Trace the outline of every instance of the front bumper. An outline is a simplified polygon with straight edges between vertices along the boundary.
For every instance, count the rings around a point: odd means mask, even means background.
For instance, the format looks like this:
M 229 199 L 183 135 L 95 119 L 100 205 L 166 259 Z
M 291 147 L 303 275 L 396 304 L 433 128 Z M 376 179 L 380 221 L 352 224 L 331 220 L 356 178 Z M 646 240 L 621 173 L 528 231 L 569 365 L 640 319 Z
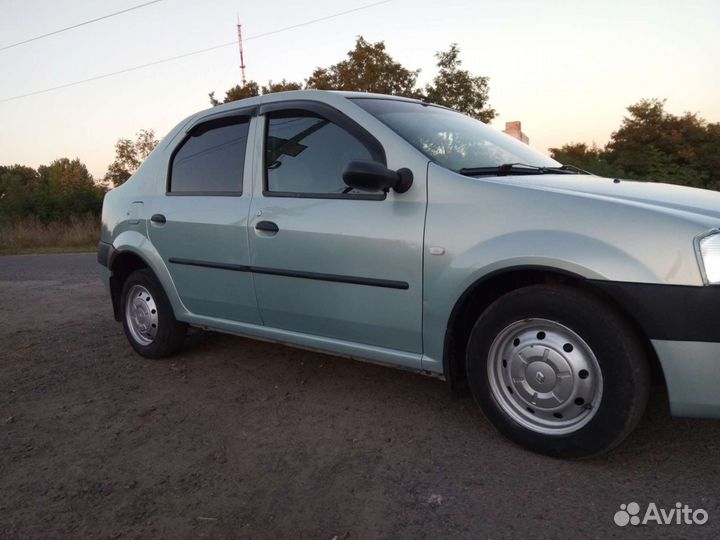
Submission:
M 651 340 L 660 362 L 665 377 L 672 415 L 686 417 L 720 418 L 720 342 Z
M 666 382 L 672 415 L 676 416 L 720 418 L 720 286 L 688 286 L 601 281 L 590 280 L 592 284 L 610 297 L 636 321 L 650 340 L 658 356 Z

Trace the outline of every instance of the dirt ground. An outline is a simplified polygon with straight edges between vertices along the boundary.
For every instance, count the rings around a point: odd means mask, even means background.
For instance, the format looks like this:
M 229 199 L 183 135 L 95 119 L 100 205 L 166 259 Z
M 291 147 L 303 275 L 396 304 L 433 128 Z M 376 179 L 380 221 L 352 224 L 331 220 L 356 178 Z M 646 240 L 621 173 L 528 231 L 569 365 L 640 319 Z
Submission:
M 134 354 L 114 319 L 97 274 L 95 255 L 0 256 L 0 538 L 318 538 L 323 539 L 428 538 L 713 538 L 720 535 L 720 421 L 671 419 L 662 389 L 655 390 L 642 425 L 620 448 L 604 458 L 580 462 L 560 461 L 531 454 L 503 440 L 468 400 L 452 400 L 443 381 L 388 368 L 220 334 L 195 332 L 183 353 L 168 361 L 148 361 Z M 706 525 L 615 526 L 613 516 L 620 506 L 633 501 L 672 508 L 677 501 L 709 512 Z

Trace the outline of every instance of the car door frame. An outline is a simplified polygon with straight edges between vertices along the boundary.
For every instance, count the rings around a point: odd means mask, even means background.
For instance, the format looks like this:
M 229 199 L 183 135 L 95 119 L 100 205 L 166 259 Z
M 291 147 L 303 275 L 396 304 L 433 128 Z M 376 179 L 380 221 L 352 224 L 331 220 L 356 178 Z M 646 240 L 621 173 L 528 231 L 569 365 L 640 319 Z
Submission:
M 412 369 L 423 370 L 423 363 L 427 359 L 423 354 L 407 352 L 285 330 L 252 323 L 244 323 L 194 314 L 186 310 L 177 318 L 201 328 L 209 328 L 232 334 L 286 344 L 334 355 Z M 334 108 L 357 123 L 377 139 L 386 151 L 389 168 L 398 169 L 405 166 L 412 166 L 423 173 L 416 175 L 415 182 L 422 187 L 422 194 L 427 205 L 427 168 L 429 161 L 426 157 L 391 129 L 357 105 L 351 104 L 344 95 L 324 94 L 323 95 L 297 99 L 305 103 L 317 101 Z M 255 115 L 251 120 L 249 136 L 252 142 L 248 146 L 246 161 L 252 162 L 250 176 L 245 178 L 244 189 L 254 197 L 262 193 L 264 165 L 264 119 Z M 253 106 L 288 101 L 278 94 L 257 97 Z M 188 126 L 216 116 L 212 114 L 192 120 Z M 237 109 L 230 109 L 217 115 L 232 114 Z M 175 138 L 185 136 L 182 132 L 175 135 Z M 162 196 L 165 191 L 163 183 Z
M 401 354 L 402 360 L 391 362 L 396 365 L 420 369 L 421 365 L 422 349 L 422 288 L 424 225 L 424 215 L 427 204 L 427 188 L 426 181 L 427 159 L 383 124 L 357 106 L 349 102 L 342 108 L 323 101 L 299 99 L 261 103 L 258 108 L 258 120 L 254 133 L 256 144 L 253 202 L 247 234 L 253 236 L 252 224 L 260 218 L 255 213 L 257 200 L 262 198 L 309 199 L 342 199 L 367 200 L 369 204 L 380 204 L 415 203 L 422 204 L 422 218 L 417 230 L 417 245 L 418 252 L 416 288 L 418 325 L 416 331 L 418 336 L 417 350 L 387 349 L 383 346 L 366 344 L 368 349 L 383 349 Z M 416 189 L 409 194 L 385 193 L 356 193 L 352 194 L 285 192 L 272 192 L 267 189 L 267 178 L 265 172 L 265 142 L 267 125 L 266 114 L 278 111 L 289 112 L 295 109 L 302 113 L 315 113 L 335 123 L 357 138 L 366 146 L 374 147 L 373 157 L 379 157 L 382 163 L 387 164 L 396 169 L 410 165 L 416 172 Z M 390 280 L 368 280 L 376 285 L 381 281 L 386 281 L 383 285 L 393 288 L 406 288 L 407 283 L 400 287 L 400 281 Z M 302 272 L 277 272 L 270 268 L 272 274 L 289 276 L 308 277 Z M 256 265 L 252 239 L 249 243 L 252 265 Z M 318 272 L 318 278 L 343 278 L 354 277 L 329 274 L 321 277 Z M 262 314 L 261 300 L 258 296 L 258 303 Z M 361 283 L 349 279 L 347 283 Z M 393 152 L 385 152 L 388 146 Z M 361 342 L 347 342 L 359 345 Z M 259 292 L 256 285 L 256 297 Z M 370 124 L 369 128 L 362 124 Z
M 175 253 L 163 253 L 157 246 L 158 238 L 153 239 L 153 231 L 159 232 L 158 225 L 148 221 L 147 226 L 148 236 L 164 265 L 183 310 L 175 314 L 179 320 L 190 322 L 193 317 L 201 317 L 221 320 L 223 317 L 200 312 L 190 306 L 178 281 L 177 268 L 184 268 L 186 272 L 199 272 L 203 269 L 230 270 L 235 266 L 244 264 L 249 257 L 247 225 L 254 186 L 252 179 L 255 165 L 255 150 L 254 125 L 257 120 L 256 114 L 257 106 L 253 105 L 212 114 L 204 115 L 189 122 L 166 148 L 165 169 L 162 191 L 146 199 L 149 204 L 148 214 L 169 213 L 172 217 L 172 206 L 187 197 L 205 200 L 217 199 L 224 202 L 221 206 L 237 204 L 239 210 L 246 204 L 246 211 L 237 214 L 239 229 L 245 249 L 238 253 L 235 261 L 219 261 L 215 254 L 207 258 L 183 257 Z M 233 118 L 247 118 L 247 138 L 242 172 L 243 176 L 240 191 L 190 191 L 172 192 L 171 187 L 172 168 L 175 157 L 199 126 Z M 247 323 L 260 322 L 252 279 L 248 278 L 245 293 L 247 303 L 236 304 L 246 312 L 245 317 L 228 319 L 236 322 Z

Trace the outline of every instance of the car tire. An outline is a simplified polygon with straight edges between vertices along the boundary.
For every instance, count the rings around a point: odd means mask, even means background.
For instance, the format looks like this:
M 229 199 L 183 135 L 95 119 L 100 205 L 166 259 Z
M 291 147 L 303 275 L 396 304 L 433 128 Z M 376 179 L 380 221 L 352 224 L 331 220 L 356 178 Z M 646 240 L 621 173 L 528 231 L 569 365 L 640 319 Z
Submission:
M 121 295 L 121 312 L 124 331 L 128 340 L 137 353 L 147 358 L 159 359 L 175 354 L 182 346 L 187 332 L 187 325 L 176 320 L 170 303 L 160 283 L 150 269 L 145 268 L 134 272 L 125 280 Z
M 643 414 L 649 391 L 649 369 L 644 349 L 633 328 L 618 311 L 587 292 L 564 286 L 537 285 L 522 288 L 504 295 L 489 306 L 478 319 L 472 329 L 467 348 L 466 365 L 469 385 L 474 398 L 485 415 L 504 436 L 533 452 L 561 458 L 584 458 L 598 455 L 618 445 L 635 427 Z

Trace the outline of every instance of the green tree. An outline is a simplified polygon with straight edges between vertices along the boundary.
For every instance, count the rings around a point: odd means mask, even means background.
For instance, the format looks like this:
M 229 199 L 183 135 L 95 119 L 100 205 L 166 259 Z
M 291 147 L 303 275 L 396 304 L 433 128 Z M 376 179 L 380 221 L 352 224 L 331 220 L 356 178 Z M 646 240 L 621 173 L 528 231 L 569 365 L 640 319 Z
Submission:
M 48 165 L 41 165 L 36 172 L 33 168 L 16 165 L 6 167 L 0 166 L 0 222 L 6 222 L 28 217 L 34 217 L 46 222 L 61 221 L 89 214 L 99 215 L 101 208 L 105 189 L 95 183 L 86 166 L 78 159 L 59 158 Z
M 654 181 L 661 181 L 715 189 L 720 187 L 720 171 L 717 167 L 720 163 L 720 124 L 709 124 L 696 114 L 687 112 L 680 116 L 669 113 L 665 110 L 665 100 L 655 99 L 644 99 L 626 108 L 630 114 L 625 116 L 619 129 L 613 133 L 606 147 L 606 155 L 609 162 L 625 171 L 629 177 Z
M 583 143 L 573 143 L 549 149 L 552 157 L 562 163 L 572 165 L 602 176 L 671 183 L 720 190 L 720 123 L 709 123 L 694 113 L 687 112 L 681 115 L 675 115 L 665 111 L 665 100 L 655 99 L 643 99 L 627 108 L 628 114 L 623 119 L 619 128 L 611 134 L 610 140 L 604 148 L 590 147 Z
M 215 98 L 215 92 L 210 92 L 208 95 L 210 99 L 210 103 L 215 106 L 226 103 L 260 95 L 259 86 L 255 81 L 248 81 L 244 87 L 237 85 L 226 91 L 225 96 L 222 102 Z
M 496 111 L 488 105 L 489 77 L 473 75 L 467 70 L 461 69 L 460 51 L 457 44 L 451 44 L 450 50 L 436 53 L 438 72 L 433 81 L 423 89 L 416 87 L 419 71 L 406 68 L 389 54 L 383 41 L 371 43 L 358 35 L 354 49 L 347 52 L 347 58 L 327 67 L 317 67 L 305 82 L 305 88 L 310 89 L 368 92 L 403 96 L 424 99 L 450 107 L 486 122 L 496 117 Z M 302 89 L 302 84 L 283 80 L 279 83 L 270 83 L 261 87 L 254 81 L 249 81 L 245 87 L 235 86 L 227 91 L 222 101 L 216 99 L 213 91 L 209 95 L 212 106 L 237 100 L 275 92 Z
M 41 182 L 47 185 L 53 186 L 58 188 L 65 193 L 79 189 L 94 186 L 94 181 L 86 166 L 77 158 L 73 160 L 66 158 L 61 158 L 55 160 L 48 165 L 41 165 L 38 169 L 38 174 Z
M 122 138 L 117 141 L 115 147 L 115 159 L 108 168 L 104 178 L 106 182 L 117 187 L 125 182 L 139 167 L 157 145 L 159 141 L 156 139 L 154 131 L 151 129 L 147 130 L 143 129 L 138 132 L 134 141 L 126 138 Z
M 261 91 L 263 95 L 273 93 L 281 92 L 286 91 L 299 90 L 303 88 L 302 83 L 295 82 L 287 80 L 283 78 L 280 82 L 274 83 L 271 81 L 269 81 L 267 86 L 262 86 Z
M 35 169 L 22 165 L 16 164 L 9 166 L 0 166 L 0 199 L 5 198 L 9 190 L 18 188 L 23 189 L 31 189 L 37 185 L 40 179 L 39 175 Z
M 22 212 L 22 205 L 21 201 L 29 193 L 36 191 L 40 183 L 40 177 L 35 169 L 22 165 L 17 164 L 9 166 L 0 166 L 0 226 L 3 222 L 10 221 Z
M 216 106 L 221 104 L 248 98 L 272 93 L 302 89 L 302 84 L 284 79 L 279 82 L 274 83 L 270 80 L 266 86 L 259 87 L 258 83 L 254 81 L 248 81 L 244 87 L 237 85 L 226 91 L 225 96 L 221 102 L 217 99 L 214 92 L 210 92 L 209 95 L 211 105 Z
M 489 77 L 472 75 L 468 70 L 460 69 L 461 63 L 459 56 L 460 52 L 457 44 L 453 43 L 448 51 L 436 53 L 438 72 L 431 83 L 425 86 L 425 96 L 428 101 L 449 107 L 485 122 L 489 122 L 496 117 L 497 112 L 488 105 Z
M 590 146 L 584 143 L 570 143 L 558 148 L 549 148 L 551 157 L 563 164 L 574 166 L 586 171 L 600 176 L 617 178 L 618 177 L 627 178 L 627 174 L 622 169 L 615 165 L 608 163 L 606 152 L 601 148 L 594 144 Z
M 716 123 L 707 123 L 705 135 L 702 140 L 697 143 L 696 149 L 697 155 L 696 154 L 697 167 L 707 172 L 707 177 L 706 188 L 711 189 L 720 190 L 720 122 Z
M 317 67 L 305 83 L 307 88 L 326 90 L 337 90 L 371 92 L 384 94 L 417 97 L 418 93 L 415 87 L 420 70 L 409 70 L 396 61 L 387 53 L 384 42 L 369 43 L 361 36 L 357 36 L 355 48 L 347 52 L 347 59 L 325 68 Z

